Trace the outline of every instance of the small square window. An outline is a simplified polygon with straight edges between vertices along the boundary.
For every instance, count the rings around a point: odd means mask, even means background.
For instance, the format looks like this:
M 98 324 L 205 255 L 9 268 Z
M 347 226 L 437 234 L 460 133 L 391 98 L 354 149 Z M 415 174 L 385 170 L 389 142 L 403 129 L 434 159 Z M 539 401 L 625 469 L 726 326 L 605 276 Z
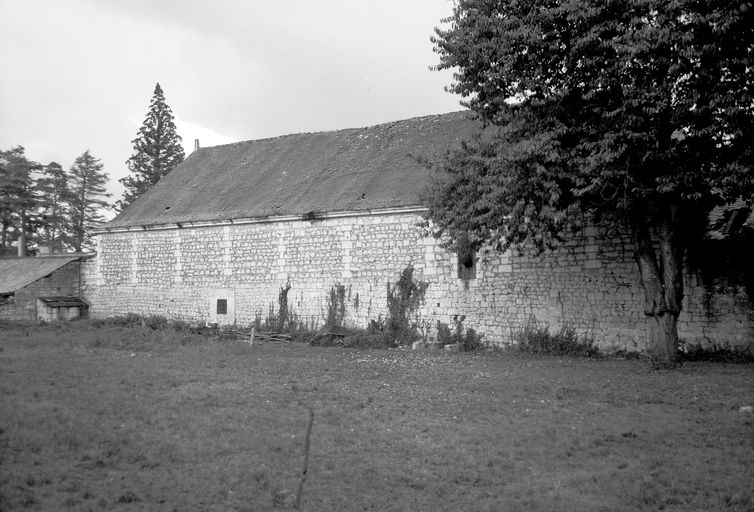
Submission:
M 216 314 L 221 315 L 226 315 L 227 313 L 227 299 L 217 299 L 217 301 Z
M 458 254 L 458 278 L 466 281 L 476 279 L 477 275 L 477 257 L 474 251 L 469 250 L 468 252 Z

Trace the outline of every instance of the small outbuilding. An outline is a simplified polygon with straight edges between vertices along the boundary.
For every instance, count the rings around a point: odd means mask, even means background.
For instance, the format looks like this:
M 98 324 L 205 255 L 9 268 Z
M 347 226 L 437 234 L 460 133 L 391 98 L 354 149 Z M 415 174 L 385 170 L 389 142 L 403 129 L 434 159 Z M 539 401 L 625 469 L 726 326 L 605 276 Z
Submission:
M 81 262 L 92 255 L 76 253 L 68 254 L 0 259 L 0 319 L 33 321 L 38 320 L 68 320 L 86 315 L 88 304 L 80 298 L 81 284 Z
M 88 304 L 80 298 L 68 296 L 54 296 L 50 297 L 39 297 L 37 300 L 37 319 L 44 321 L 71 320 L 85 316 L 88 309 Z

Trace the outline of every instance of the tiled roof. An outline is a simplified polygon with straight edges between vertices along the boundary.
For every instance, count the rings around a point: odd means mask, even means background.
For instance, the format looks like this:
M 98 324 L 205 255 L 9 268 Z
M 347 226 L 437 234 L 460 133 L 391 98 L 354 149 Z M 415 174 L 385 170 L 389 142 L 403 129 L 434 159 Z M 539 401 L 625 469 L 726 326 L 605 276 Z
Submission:
M 0 259 L 0 295 L 13 293 L 50 274 L 71 262 L 87 257 L 87 255 L 77 254 L 66 254 L 62 255 L 30 257 L 12 258 L 6 258 Z
M 108 224 L 104 228 L 144 226 L 196 221 L 207 221 L 330 212 L 357 211 L 419 205 L 419 195 L 428 182 L 429 170 L 423 162 L 435 160 L 470 136 L 480 125 L 470 120 L 466 111 L 422 117 L 364 128 L 291 135 L 199 149 Z

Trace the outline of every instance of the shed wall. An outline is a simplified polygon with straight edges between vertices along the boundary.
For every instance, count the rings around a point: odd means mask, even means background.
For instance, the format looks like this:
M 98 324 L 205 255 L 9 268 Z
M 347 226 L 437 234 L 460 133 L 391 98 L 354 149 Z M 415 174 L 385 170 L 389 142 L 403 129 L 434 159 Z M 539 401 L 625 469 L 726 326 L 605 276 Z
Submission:
M 0 305 L 0 319 L 32 321 L 37 320 L 37 312 L 36 299 L 41 296 L 79 296 L 80 272 L 81 261 L 72 261 L 47 276 L 42 278 L 15 292 L 12 303 Z

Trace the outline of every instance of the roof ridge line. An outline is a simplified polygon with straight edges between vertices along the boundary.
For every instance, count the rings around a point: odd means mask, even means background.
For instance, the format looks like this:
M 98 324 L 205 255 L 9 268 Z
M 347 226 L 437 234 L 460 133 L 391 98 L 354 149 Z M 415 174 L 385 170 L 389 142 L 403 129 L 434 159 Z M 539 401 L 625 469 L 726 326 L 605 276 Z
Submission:
M 471 110 L 459 110 L 438 114 L 431 114 L 420 116 L 416 116 L 404 119 L 377 123 L 375 124 L 357 127 L 342 128 L 331 130 L 321 130 L 309 132 L 301 132 L 281 134 L 274 136 L 242 140 L 228 143 L 201 147 L 196 152 L 208 149 L 220 148 L 255 142 L 261 142 L 282 139 L 289 137 L 294 137 L 307 135 L 330 134 L 334 134 L 344 132 L 352 132 L 372 129 L 385 126 L 393 126 L 411 121 L 415 121 L 455 114 L 469 113 Z

